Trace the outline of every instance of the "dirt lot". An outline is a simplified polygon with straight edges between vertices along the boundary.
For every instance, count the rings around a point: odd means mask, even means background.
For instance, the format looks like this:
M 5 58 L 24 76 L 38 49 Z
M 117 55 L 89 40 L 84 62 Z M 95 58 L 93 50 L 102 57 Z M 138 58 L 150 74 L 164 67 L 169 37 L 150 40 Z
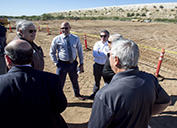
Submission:
M 87 34 L 87 41 L 89 50 L 84 50 L 84 64 L 85 72 L 79 75 L 79 80 L 80 90 L 81 94 L 87 98 L 92 92 L 94 82 L 93 73 L 93 61 L 92 50 L 93 46 L 96 41 L 100 40 L 99 37 L 88 36 L 88 34 L 98 35 L 102 29 L 107 29 L 111 34 L 118 33 L 122 34 L 124 38 L 130 39 L 137 43 L 140 47 L 140 52 L 139 69 L 151 73 L 155 73 L 157 67 L 158 61 L 162 47 L 166 50 L 163 61 L 159 74 L 165 78 L 162 82 L 161 80 L 160 83 L 168 93 L 171 97 L 172 103 L 162 114 L 152 117 L 149 124 L 154 128 L 176 128 L 177 126 L 177 88 L 177 24 L 157 23 L 138 23 L 127 21 L 94 21 L 90 20 L 86 21 L 76 21 L 72 20 L 68 22 L 71 23 L 72 31 L 83 34 L 75 34 L 79 36 L 83 46 L 83 50 L 85 47 L 84 37 L 83 33 Z M 67 123 L 70 128 L 86 128 L 90 117 L 92 104 L 92 100 L 81 101 L 75 98 L 72 87 L 68 76 L 64 88 L 64 92 L 68 100 L 68 106 L 62 114 Z M 52 40 L 56 36 L 60 33 L 59 28 L 62 20 L 55 21 L 33 21 L 37 28 L 40 25 L 49 25 L 49 31 L 51 35 L 47 35 L 47 28 L 43 26 L 40 32 L 38 32 L 36 37 L 35 42 L 43 48 L 45 56 L 45 71 L 55 73 L 56 69 L 49 56 L 49 50 Z M 14 28 L 11 34 L 8 30 L 7 37 L 7 42 L 9 42 L 14 38 L 16 34 Z M 1 58 L 0 63 L 3 64 L 2 57 Z M 101 82 L 103 86 L 103 79 Z

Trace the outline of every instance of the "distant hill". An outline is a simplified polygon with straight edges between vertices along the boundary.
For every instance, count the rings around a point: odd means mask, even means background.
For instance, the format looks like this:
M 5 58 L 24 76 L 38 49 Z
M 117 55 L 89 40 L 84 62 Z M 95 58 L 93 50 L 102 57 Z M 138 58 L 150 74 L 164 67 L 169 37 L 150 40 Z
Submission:
M 101 17 L 99 16 L 108 17 L 120 17 L 120 18 L 124 17 L 128 17 L 132 18 L 134 17 L 138 17 L 146 19 L 150 18 L 151 19 L 155 19 L 159 18 L 166 19 L 177 19 L 177 3 L 154 3 L 150 4 L 140 4 L 128 5 L 112 6 L 92 8 L 83 9 L 73 10 L 62 11 L 58 12 L 54 12 L 48 13 L 56 17 L 56 16 L 73 17 Z

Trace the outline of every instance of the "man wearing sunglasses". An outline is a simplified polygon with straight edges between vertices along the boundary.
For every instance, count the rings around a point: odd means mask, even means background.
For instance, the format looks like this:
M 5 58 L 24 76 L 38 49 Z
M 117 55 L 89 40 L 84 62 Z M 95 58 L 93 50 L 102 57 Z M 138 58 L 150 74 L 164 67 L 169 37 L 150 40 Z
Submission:
M 43 71 L 44 67 L 44 58 L 43 51 L 41 47 L 36 45 L 34 42 L 34 41 L 36 34 L 36 30 L 35 26 L 32 22 L 24 20 L 22 20 L 18 22 L 17 23 L 16 27 L 17 35 L 14 39 L 14 40 L 19 39 L 27 41 L 32 47 L 33 49 L 33 60 L 31 64 L 34 69 L 35 67 L 35 69 Z
M 100 82 L 102 74 L 102 71 L 105 63 L 108 57 L 107 56 L 108 50 L 109 52 L 108 40 L 109 36 L 109 32 L 106 30 L 102 30 L 100 34 L 100 36 L 101 40 L 95 43 L 93 49 L 93 55 L 95 63 L 94 62 L 93 68 L 93 72 L 95 81 L 93 89 L 93 94 L 90 95 L 89 99 L 94 99 L 94 97 L 97 91 L 99 90 L 100 86 Z
M 80 64 L 79 68 L 81 73 L 84 71 L 83 66 L 83 51 L 81 43 L 79 37 L 70 33 L 71 27 L 69 23 L 67 22 L 63 22 L 61 25 L 62 34 L 59 35 L 54 38 L 51 44 L 50 51 L 50 55 L 53 62 L 57 67 L 57 71 L 56 72 L 59 76 L 61 80 L 61 85 L 63 89 L 65 82 L 67 73 L 68 73 L 71 81 L 74 92 L 75 97 L 79 98 L 80 100 L 84 100 L 84 97 L 80 95 L 80 92 L 78 82 L 77 65 L 78 65 L 77 58 L 77 53 L 78 53 Z

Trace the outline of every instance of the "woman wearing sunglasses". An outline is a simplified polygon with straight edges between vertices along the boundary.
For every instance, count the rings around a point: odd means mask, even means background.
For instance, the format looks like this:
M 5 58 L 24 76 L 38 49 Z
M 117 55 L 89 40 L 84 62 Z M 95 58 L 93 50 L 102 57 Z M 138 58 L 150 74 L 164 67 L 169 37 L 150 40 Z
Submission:
M 35 38 L 36 34 L 36 30 L 35 26 L 32 22 L 24 20 L 22 20 L 16 23 L 18 24 L 16 26 L 17 36 L 12 40 L 19 39 L 25 40 L 32 46 L 33 50 L 33 61 L 31 65 L 32 65 L 32 67 L 38 70 L 41 70 L 41 72 L 44 68 L 44 61 L 43 56 L 44 58 L 43 53 L 43 51 L 40 46 L 38 46 L 33 42 Z

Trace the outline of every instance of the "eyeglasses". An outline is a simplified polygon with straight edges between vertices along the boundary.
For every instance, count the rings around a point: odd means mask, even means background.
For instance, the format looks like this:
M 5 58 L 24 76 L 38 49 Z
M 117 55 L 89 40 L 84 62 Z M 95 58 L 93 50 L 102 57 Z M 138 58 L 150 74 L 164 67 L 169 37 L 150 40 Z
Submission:
M 108 36 L 106 35 L 100 35 L 101 39 L 103 36 L 104 38 Z
M 112 42 L 108 40 L 108 44 L 109 42 L 111 45 Z
M 37 30 L 29 30 L 29 33 L 34 33 L 32 32 L 36 33 Z
M 68 27 L 64 27 L 60 28 L 63 29 L 68 30 Z

